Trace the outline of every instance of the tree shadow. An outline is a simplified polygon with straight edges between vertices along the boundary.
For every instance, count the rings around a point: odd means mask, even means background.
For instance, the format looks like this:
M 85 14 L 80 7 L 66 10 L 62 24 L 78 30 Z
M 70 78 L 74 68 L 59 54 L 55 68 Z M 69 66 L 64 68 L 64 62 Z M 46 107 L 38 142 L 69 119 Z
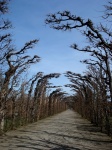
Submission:
M 13 136 L 8 136 L 8 140 L 9 139 L 7 142 L 9 141 L 9 144 L 12 140 L 13 142 L 14 143 L 9 145 L 11 146 L 8 145 L 4 146 L 1 147 L 5 147 L 3 148 L 10 150 L 23 149 L 30 150 L 28 149 L 35 150 L 80 150 L 80 149 L 74 146 L 69 146 L 65 144 L 61 144 L 56 142 L 54 142 L 47 140 L 43 139 L 39 140 L 37 140 L 27 137 L 25 137 L 21 136 L 23 137 Z
M 25 128 L 18 129 L 18 130 L 15 134 L 11 135 L 6 135 L 6 137 L 2 137 L 4 141 L 3 147 L 6 149 L 11 150 L 21 149 L 20 150 L 24 149 L 38 150 L 82 150 L 83 148 L 80 149 L 79 146 L 82 147 L 83 147 L 83 143 L 90 142 L 88 143 L 93 143 L 93 147 L 95 145 L 99 145 L 104 144 L 102 145 L 107 145 L 110 143 L 112 143 L 112 141 L 106 140 L 106 139 L 101 137 L 102 135 L 98 127 L 96 127 L 89 122 L 85 121 L 87 120 L 79 119 L 82 117 L 78 116 L 75 118 L 76 122 L 72 121 L 69 120 L 71 119 L 62 120 L 64 119 L 58 121 L 58 119 L 57 118 L 51 122 L 52 121 L 47 121 L 46 125 L 51 125 L 47 128 L 33 128 L 35 124 L 29 126 Z M 65 129 L 61 131 L 62 128 L 65 123 Z M 52 130 L 51 131 L 52 125 L 54 130 Z M 71 127 L 71 128 L 67 128 L 66 127 L 67 124 L 67 127 Z M 72 128 L 74 130 L 72 130 L 70 129 Z M 7 143 L 5 146 L 5 142 Z M 42 133 L 43 136 L 41 136 Z M 108 145 L 110 146 L 112 144 Z M 56 131 L 55 129 L 56 126 Z M 1 143 L 0 146 L 2 145 Z
M 81 131 L 85 131 L 94 132 L 101 132 L 101 131 L 100 127 L 98 127 L 92 124 L 81 124 L 83 125 L 79 124 L 78 123 L 77 129 Z
M 68 144 L 70 139 L 72 139 L 72 141 L 77 141 L 82 142 L 82 141 L 86 142 L 89 141 L 90 143 L 93 142 L 96 144 L 101 144 L 99 143 L 103 144 L 101 143 L 108 144 L 112 142 L 112 141 L 106 141 L 96 138 L 98 139 L 91 139 L 87 137 L 82 136 L 84 137 L 77 136 L 77 134 L 73 136 L 59 133 L 52 133 L 47 131 L 43 131 L 44 134 L 47 134 L 48 137 L 50 137 L 50 140 L 42 139 L 35 139 L 29 136 L 24 136 L 28 134 L 20 136 L 8 136 L 7 138 L 14 142 L 14 145 L 12 145 L 11 149 L 14 150 L 19 148 L 22 149 L 26 148 L 24 149 L 39 150 L 81 150 L 81 149 L 74 145 L 74 147 L 72 142 L 72 146 L 71 146 Z M 61 140 L 57 141 L 54 142 L 54 139 L 51 138 L 54 137 L 57 139 L 64 139 L 66 144 L 60 144 Z M 36 132 L 28 131 L 28 132 L 30 132 L 28 135 L 30 134 L 34 134 L 34 136 L 38 135 L 38 132 Z M 24 134 L 25 132 L 28 133 L 26 131 L 22 130 L 24 131 Z M 10 144 L 10 141 L 9 142 Z

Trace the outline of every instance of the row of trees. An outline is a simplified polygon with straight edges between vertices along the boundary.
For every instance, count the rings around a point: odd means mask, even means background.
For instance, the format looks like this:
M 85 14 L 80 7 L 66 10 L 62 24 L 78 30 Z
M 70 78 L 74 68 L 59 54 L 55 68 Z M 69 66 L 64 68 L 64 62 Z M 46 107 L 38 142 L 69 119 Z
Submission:
M 21 85 L 21 86 L 20 90 L 16 91 L 12 91 L 7 99 L 4 112 L 4 122 L 5 120 L 4 126 L 3 126 L 5 130 L 12 129 L 18 126 L 23 125 L 29 123 L 35 122 L 46 117 L 53 115 L 62 111 L 66 110 L 67 106 L 64 99 L 65 95 L 65 93 L 59 88 L 55 86 L 50 86 L 48 80 L 52 78 L 56 78 L 59 77 L 59 74 L 52 74 L 46 75 L 44 76 L 40 71 L 39 73 L 27 82 L 23 82 Z M 49 94 L 47 94 L 47 92 L 49 88 L 57 88 Z
M 90 59 L 83 60 L 82 63 L 85 63 L 87 66 L 87 71 L 81 75 L 81 74 L 71 72 L 71 71 L 66 72 L 65 75 L 70 81 L 71 83 L 67 85 L 66 86 L 71 88 L 74 92 L 74 94 L 71 98 L 74 105 L 69 105 L 74 107 L 72 108 L 77 111 L 83 116 L 88 119 L 93 123 L 101 127 L 101 130 L 105 129 L 108 133 L 108 135 L 112 134 L 112 73 L 112 34 L 111 30 L 112 16 L 112 2 L 108 2 L 105 6 L 104 5 L 105 9 L 103 16 L 104 21 L 102 24 L 101 22 L 97 25 L 90 19 L 85 20 L 78 16 L 72 14 L 69 11 L 59 12 L 55 14 L 49 14 L 45 22 L 50 25 L 50 27 L 57 30 L 70 31 L 76 29 L 81 32 L 81 33 L 86 39 L 88 44 L 84 47 L 79 47 L 76 43 L 71 46 L 73 49 L 82 52 L 91 54 L 90 55 Z
M 34 46 L 38 43 L 38 39 L 35 39 L 28 42 L 20 49 L 18 51 L 17 49 L 13 43 L 12 36 L 9 32 L 12 26 L 10 21 L 4 18 L 4 14 L 8 13 L 8 4 L 10 0 L 0 0 L 0 131 L 11 129 L 12 129 L 20 125 L 26 124 L 27 123 L 36 121 L 40 119 L 54 114 L 66 109 L 66 105 L 64 101 L 63 101 L 65 93 L 60 90 L 59 87 L 51 86 L 49 82 L 49 79 L 53 78 L 57 78 L 61 75 L 58 73 L 54 73 L 46 75 L 45 74 L 44 76 L 42 72 L 39 72 L 30 79 L 28 80 L 29 79 L 24 79 L 24 77 L 26 78 L 28 69 L 33 65 L 39 62 L 40 61 L 40 57 L 36 55 L 32 57 L 27 53 L 32 50 Z M 55 90 L 49 94 L 48 95 L 48 89 L 52 88 L 56 88 L 56 90 Z
M 112 55 L 112 34 L 111 29 L 112 7 L 112 3 L 110 2 L 105 6 L 105 10 L 103 18 L 107 23 L 106 24 L 100 23 L 96 25 L 89 19 L 85 20 L 78 16 L 72 15 L 69 11 L 59 12 L 56 14 L 50 14 L 46 20 L 46 24 L 50 24 L 51 28 L 58 30 L 64 30 L 64 31 L 76 29 L 80 30 L 84 37 L 85 37 L 89 44 L 84 47 L 80 48 L 77 44 L 73 44 L 71 47 L 75 50 L 82 52 L 90 53 L 90 59 L 81 61 L 87 65 L 87 71 L 81 75 L 81 74 L 70 72 L 72 71 L 66 71 L 65 76 L 70 80 L 70 84 L 64 86 L 69 87 L 74 91 L 74 95 L 70 97 L 67 97 L 65 92 L 61 91 L 60 87 L 53 86 L 49 83 L 49 79 L 53 78 L 57 78 L 61 75 L 58 73 L 54 73 L 45 75 L 41 72 L 39 72 L 30 79 L 23 79 L 27 72 L 30 67 L 40 61 L 40 57 L 36 55 L 32 56 L 34 57 L 29 56 L 27 52 L 32 50 L 32 49 L 38 42 L 37 38 L 28 42 L 19 50 L 17 50 L 13 43 L 11 34 L 7 32 L 9 32 L 12 26 L 10 21 L 3 19 L 4 14 L 8 13 L 8 6 L 9 0 L 0 0 L 0 14 L 1 18 L 0 23 L 0 53 L 1 51 L 0 60 L 0 129 L 1 131 L 15 128 L 16 127 L 27 123 L 36 121 L 40 119 L 54 114 L 62 111 L 67 108 L 67 104 L 86 118 L 96 125 L 101 127 L 101 131 L 102 130 L 106 129 L 108 135 L 112 134 L 112 77 L 111 73 Z M 55 91 L 48 92 L 51 88 L 55 88 Z

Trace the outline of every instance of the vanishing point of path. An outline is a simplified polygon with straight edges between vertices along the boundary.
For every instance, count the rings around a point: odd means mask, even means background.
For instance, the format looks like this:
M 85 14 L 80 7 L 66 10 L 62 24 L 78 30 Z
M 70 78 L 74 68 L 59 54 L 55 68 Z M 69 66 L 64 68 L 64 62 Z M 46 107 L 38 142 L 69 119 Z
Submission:
M 81 118 L 80 115 L 70 110 L 66 111 L 49 118 L 41 120 L 36 123 L 31 124 L 25 127 L 22 127 L 14 131 L 7 132 L 5 136 L 0 137 L 0 150 L 112 150 L 112 143 L 110 138 L 104 134 L 98 131 L 99 129 L 90 124 L 87 120 Z

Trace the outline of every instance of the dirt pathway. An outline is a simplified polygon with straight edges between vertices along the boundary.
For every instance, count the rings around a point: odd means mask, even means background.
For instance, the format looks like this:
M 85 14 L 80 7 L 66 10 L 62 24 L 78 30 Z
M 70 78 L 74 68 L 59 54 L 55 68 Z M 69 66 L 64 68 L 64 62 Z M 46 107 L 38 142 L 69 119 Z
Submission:
M 8 132 L 5 136 L 1 137 L 0 138 L 0 150 L 111 150 L 112 148 L 112 143 L 110 138 L 104 134 L 99 132 L 97 128 L 93 127 L 88 121 L 83 119 L 76 113 L 70 110 L 66 111 L 52 117 L 47 118 L 40 121 L 36 123 L 31 124 L 25 127 L 22 127 L 17 130 Z

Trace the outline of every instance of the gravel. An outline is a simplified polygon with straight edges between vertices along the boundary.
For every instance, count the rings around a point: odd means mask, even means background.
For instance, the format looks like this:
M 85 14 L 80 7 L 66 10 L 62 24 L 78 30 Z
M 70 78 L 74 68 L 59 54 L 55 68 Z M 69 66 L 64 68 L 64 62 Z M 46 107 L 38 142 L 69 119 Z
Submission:
M 5 135 L 0 137 L 0 150 L 112 150 L 112 139 L 105 134 L 100 132 L 99 128 L 98 128 L 94 126 L 88 121 L 86 119 L 82 119 L 82 117 L 77 113 L 71 110 L 67 110 L 59 114 L 47 118 L 20 128 L 19 129 L 7 132 Z

